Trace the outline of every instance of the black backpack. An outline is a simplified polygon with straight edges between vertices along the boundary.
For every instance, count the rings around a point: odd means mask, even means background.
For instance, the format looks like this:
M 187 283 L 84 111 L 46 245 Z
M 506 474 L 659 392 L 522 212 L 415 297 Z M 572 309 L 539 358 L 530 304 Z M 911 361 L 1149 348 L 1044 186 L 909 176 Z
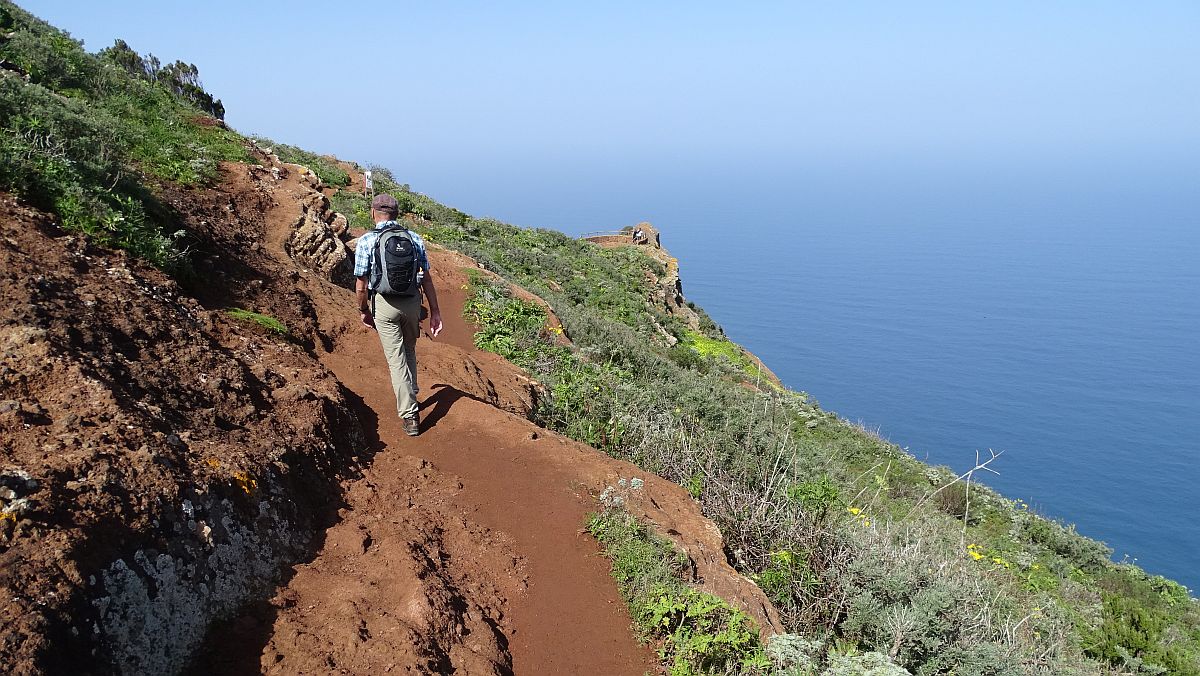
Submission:
M 411 296 L 417 292 L 418 287 L 417 280 L 420 267 L 418 249 L 404 226 L 395 225 L 382 228 L 374 243 L 372 254 L 372 263 L 368 283 L 371 292 L 392 296 Z

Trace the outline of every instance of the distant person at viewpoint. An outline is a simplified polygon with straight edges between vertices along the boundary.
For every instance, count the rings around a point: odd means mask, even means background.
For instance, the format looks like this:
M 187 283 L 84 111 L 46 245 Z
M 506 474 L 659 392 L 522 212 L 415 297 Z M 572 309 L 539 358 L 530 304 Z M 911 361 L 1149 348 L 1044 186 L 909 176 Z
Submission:
M 416 341 L 420 333 L 422 290 L 429 300 L 431 338 L 438 336 L 442 329 L 442 320 L 424 243 L 420 236 L 398 223 L 399 205 L 394 197 L 385 193 L 374 197 L 371 204 L 371 216 L 377 228 L 359 237 L 355 253 L 356 300 L 363 324 L 377 331 L 388 363 L 399 416 L 403 421 L 403 430 L 410 436 L 417 436 L 420 430 L 417 398 Z

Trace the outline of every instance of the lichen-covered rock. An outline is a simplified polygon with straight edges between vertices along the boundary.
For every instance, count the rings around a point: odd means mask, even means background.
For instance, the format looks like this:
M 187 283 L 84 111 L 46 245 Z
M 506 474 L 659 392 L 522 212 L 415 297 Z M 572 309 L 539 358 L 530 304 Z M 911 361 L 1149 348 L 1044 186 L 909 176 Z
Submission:
M 188 500 L 180 509 L 182 517 L 208 516 L 195 531 L 195 539 L 182 535 L 181 554 L 156 553 L 143 549 L 134 553 L 131 564 L 119 558 L 101 572 L 103 594 L 92 602 L 100 614 L 99 629 L 121 673 L 179 673 L 203 639 L 210 620 L 230 614 L 248 599 L 269 594 L 282 567 L 293 560 L 310 539 L 306 533 L 294 531 L 277 507 L 266 500 L 259 503 L 256 515 L 239 514 L 230 501 L 210 498 L 195 506 Z

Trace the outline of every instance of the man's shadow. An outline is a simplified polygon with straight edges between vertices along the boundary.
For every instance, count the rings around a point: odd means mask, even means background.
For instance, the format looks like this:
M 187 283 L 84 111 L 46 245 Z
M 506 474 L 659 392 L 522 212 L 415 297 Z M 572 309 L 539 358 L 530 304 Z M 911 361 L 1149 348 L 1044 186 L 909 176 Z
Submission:
M 420 404 L 420 409 L 426 412 L 423 418 L 422 425 L 423 429 L 430 429 L 437 425 L 440 420 L 445 417 L 455 402 L 462 398 L 468 398 L 491 406 L 493 403 L 443 383 L 437 383 L 430 388 L 436 390 Z

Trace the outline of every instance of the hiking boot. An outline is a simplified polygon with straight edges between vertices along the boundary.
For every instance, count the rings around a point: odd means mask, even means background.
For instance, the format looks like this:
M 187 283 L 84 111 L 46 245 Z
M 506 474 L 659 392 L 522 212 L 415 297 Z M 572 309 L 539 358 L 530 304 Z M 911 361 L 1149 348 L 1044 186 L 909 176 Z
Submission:
M 403 419 L 403 429 L 406 434 L 414 437 L 419 435 L 419 420 L 417 416 L 412 416 Z

